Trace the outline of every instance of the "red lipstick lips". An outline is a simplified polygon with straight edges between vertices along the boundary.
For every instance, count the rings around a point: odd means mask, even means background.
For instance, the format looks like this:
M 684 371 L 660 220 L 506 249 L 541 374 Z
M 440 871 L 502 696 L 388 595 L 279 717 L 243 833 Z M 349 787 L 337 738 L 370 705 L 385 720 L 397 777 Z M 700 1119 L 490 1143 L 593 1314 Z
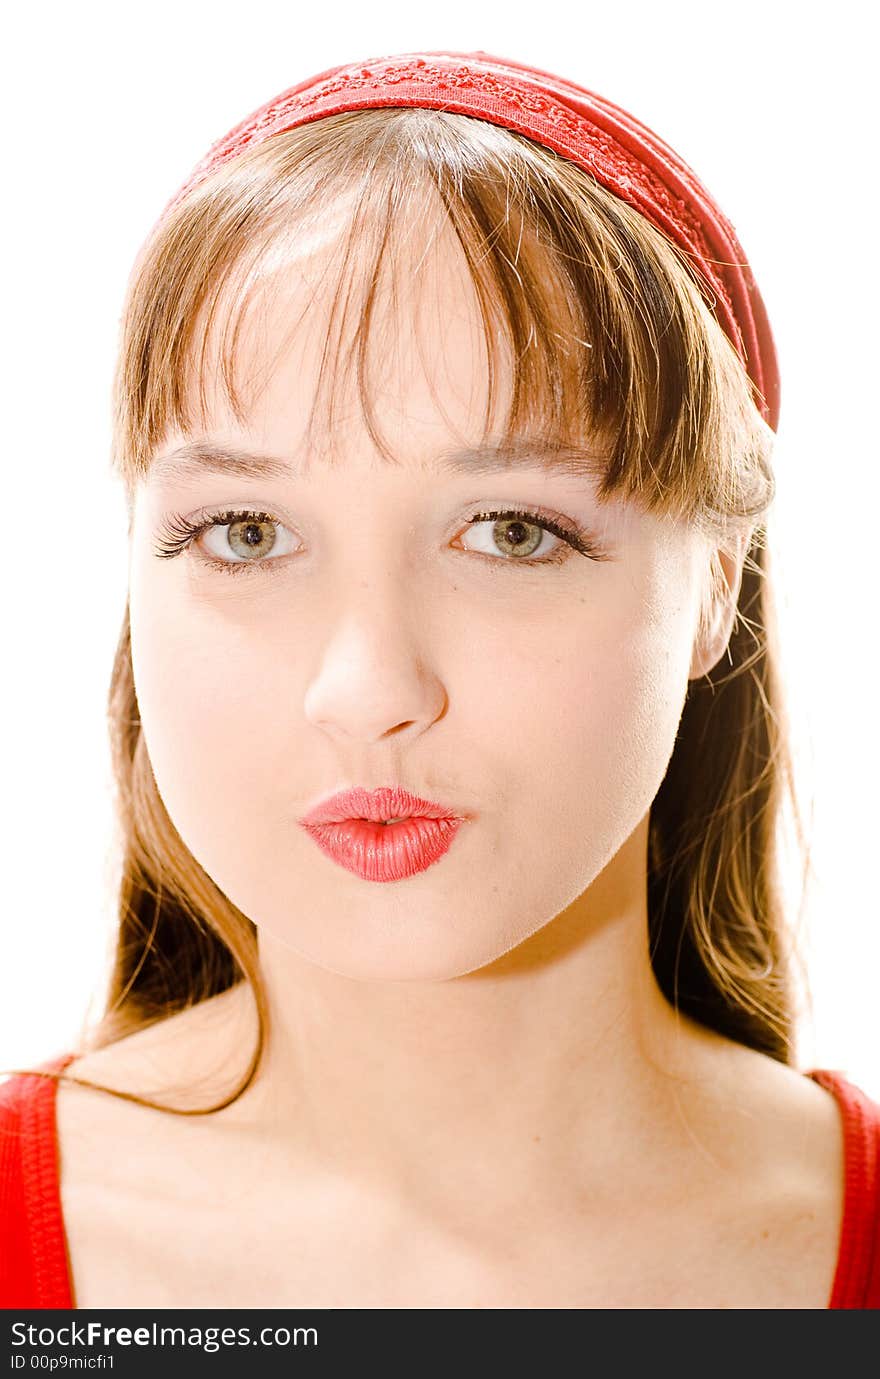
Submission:
M 322 802 L 303 817 L 300 824 L 327 856 L 363 879 L 384 882 L 405 879 L 429 867 L 447 852 L 465 817 L 446 806 L 417 797 L 401 787 L 386 787 L 371 791 L 357 787 L 336 794 Z

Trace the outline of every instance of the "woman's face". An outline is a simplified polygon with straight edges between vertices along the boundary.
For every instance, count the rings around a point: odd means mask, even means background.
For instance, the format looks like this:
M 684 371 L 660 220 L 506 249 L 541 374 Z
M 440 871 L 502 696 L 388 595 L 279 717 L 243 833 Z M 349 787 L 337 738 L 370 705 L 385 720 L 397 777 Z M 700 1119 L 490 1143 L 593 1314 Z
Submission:
M 689 528 L 617 501 L 599 507 L 593 478 L 533 461 L 492 470 L 474 460 L 443 466 L 441 457 L 476 446 L 482 431 L 487 361 L 478 306 L 454 241 L 441 235 L 417 273 L 399 275 L 397 303 L 380 294 L 371 335 L 379 360 L 371 390 L 379 426 L 400 464 L 379 458 L 351 388 L 330 434 L 304 435 L 329 322 L 331 234 L 283 269 L 252 314 L 237 357 L 244 376 L 257 381 L 242 424 L 208 370 L 205 429 L 166 437 L 156 456 L 168 457 L 185 443 L 272 456 L 283 463 L 275 476 L 249 476 L 190 464 L 165 473 L 156 465 L 136 494 L 131 542 L 130 601 L 133 665 L 143 731 L 159 792 L 179 835 L 214 882 L 266 935 L 325 968 L 358 979 L 445 979 L 473 971 L 506 953 L 571 906 L 618 854 L 650 807 L 671 756 L 691 666 L 706 548 Z M 406 880 L 364 880 L 326 856 L 298 822 L 315 803 L 345 786 L 400 785 L 467 816 L 445 856 Z M 154 554 L 173 517 L 203 518 L 205 511 L 264 514 L 251 528 L 216 525 L 173 559 Z M 475 514 L 538 509 L 588 536 L 606 558 L 594 560 L 529 521 L 517 528 Z

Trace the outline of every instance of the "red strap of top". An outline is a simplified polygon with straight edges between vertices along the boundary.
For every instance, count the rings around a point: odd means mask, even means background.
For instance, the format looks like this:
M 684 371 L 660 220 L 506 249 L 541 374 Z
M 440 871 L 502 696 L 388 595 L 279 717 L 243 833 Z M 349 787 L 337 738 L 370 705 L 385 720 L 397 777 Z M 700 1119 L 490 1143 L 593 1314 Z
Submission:
M 845 1186 L 844 1209 L 837 1269 L 829 1309 L 880 1309 L 880 1106 L 847 1079 L 842 1070 L 817 1070 L 810 1071 L 809 1076 L 836 1096 L 843 1119 L 845 1154 Z
M 61 1200 L 55 1105 L 57 1088 L 54 1078 L 16 1074 L 0 1087 L 0 1216 L 3 1248 L 0 1252 L 0 1307 L 25 1309 L 74 1308 Z M 67 1053 L 38 1065 L 47 1071 L 61 1071 L 76 1055 Z

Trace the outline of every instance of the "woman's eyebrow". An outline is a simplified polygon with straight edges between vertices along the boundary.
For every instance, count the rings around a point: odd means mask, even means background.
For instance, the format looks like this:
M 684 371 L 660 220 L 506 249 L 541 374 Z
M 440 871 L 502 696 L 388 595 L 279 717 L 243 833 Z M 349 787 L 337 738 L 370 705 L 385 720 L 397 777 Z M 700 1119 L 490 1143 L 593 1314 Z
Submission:
M 507 443 L 439 452 L 425 461 L 423 468 L 426 473 L 449 473 L 483 475 L 520 469 L 538 469 L 561 472 L 576 477 L 600 478 L 608 461 L 586 448 L 539 438 L 520 437 Z M 146 478 L 156 483 L 183 481 L 200 473 L 230 474 L 246 478 L 269 479 L 289 479 L 306 477 L 307 467 L 276 456 L 210 442 L 188 442 L 153 460 Z

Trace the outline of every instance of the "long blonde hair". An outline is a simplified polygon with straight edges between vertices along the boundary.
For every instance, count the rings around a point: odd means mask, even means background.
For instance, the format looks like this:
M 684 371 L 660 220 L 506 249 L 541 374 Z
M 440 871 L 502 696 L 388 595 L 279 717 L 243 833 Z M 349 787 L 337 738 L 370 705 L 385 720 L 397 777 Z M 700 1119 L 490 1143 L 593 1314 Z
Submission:
M 386 258 L 414 214 L 453 228 L 476 291 L 485 329 L 492 408 L 501 345 L 509 346 L 514 366 L 507 437 L 526 426 L 575 443 L 589 431 L 607 442 L 600 496 L 633 496 L 648 510 L 685 517 L 722 550 L 748 536 L 736 618 L 725 659 L 689 687 L 669 768 L 650 811 L 648 885 L 650 957 L 665 998 L 703 1025 L 785 1063 L 793 1061 L 793 989 L 778 856 L 780 814 L 788 800 L 804 848 L 780 680 L 765 520 L 774 495 L 770 431 L 760 415 L 742 364 L 711 312 L 706 290 L 691 266 L 658 230 L 569 161 L 515 132 L 466 116 L 433 110 L 388 108 L 346 112 L 277 134 L 230 161 L 191 191 L 155 227 L 133 272 L 123 316 L 115 394 L 114 463 L 130 500 L 167 428 L 190 429 L 192 380 L 201 381 L 208 331 L 220 324 L 222 377 L 234 410 L 241 416 L 235 350 L 246 308 L 263 272 L 280 262 L 304 224 L 345 200 L 349 221 L 331 318 L 354 311 L 358 389 L 369 431 L 379 450 L 388 453 L 372 415 L 368 369 L 371 312 Z M 216 886 L 181 840 L 158 793 L 140 724 L 126 610 L 111 675 L 109 717 L 122 851 L 115 953 L 106 1007 L 87 1040 L 93 1050 L 247 981 L 257 1004 L 258 1036 L 249 1068 L 234 1093 L 210 1107 L 180 1109 L 114 1087 L 100 1090 L 177 1114 L 210 1114 L 237 1099 L 253 1081 L 266 1044 L 269 1012 L 257 960 L 256 927 Z M 714 562 L 704 617 L 724 576 Z M 338 352 L 318 382 L 337 376 Z

